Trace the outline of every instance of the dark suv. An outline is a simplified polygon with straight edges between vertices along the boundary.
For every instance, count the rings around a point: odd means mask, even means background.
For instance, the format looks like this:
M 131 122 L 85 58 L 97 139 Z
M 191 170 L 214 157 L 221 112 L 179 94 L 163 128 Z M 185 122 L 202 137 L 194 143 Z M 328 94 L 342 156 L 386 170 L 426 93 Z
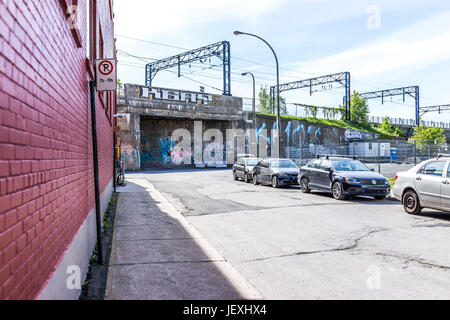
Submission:
M 301 191 L 307 193 L 314 189 L 328 191 L 332 193 L 334 198 L 338 200 L 344 200 L 346 196 L 350 197 L 359 195 L 372 196 L 379 200 L 385 199 L 390 190 L 390 184 L 388 180 L 380 174 L 374 172 L 359 161 L 355 159 L 341 157 L 325 156 L 310 161 L 307 165 L 300 168 L 299 181 Z
M 275 189 L 281 185 L 294 185 L 299 184 L 297 180 L 299 171 L 298 167 L 292 160 L 286 159 L 266 159 L 259 161 L 257 165 L 253 168 L 253 182 L 255 185 L 260 184 L 271 184 Z

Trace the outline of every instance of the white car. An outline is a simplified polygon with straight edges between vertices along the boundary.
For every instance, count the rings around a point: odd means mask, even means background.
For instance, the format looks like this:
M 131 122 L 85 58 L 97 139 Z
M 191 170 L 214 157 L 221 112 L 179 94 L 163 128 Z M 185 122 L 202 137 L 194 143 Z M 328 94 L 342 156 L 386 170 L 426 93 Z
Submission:
M 436 158 L 425 161 L 407 171 L 397 173 L 395 184 L 391 191 L 393 197 L 401 201 L 406 212 L 410 214 L 419 214 L 423 208 L 428 208 L 450 212 L 450 155 L 438 155 Z

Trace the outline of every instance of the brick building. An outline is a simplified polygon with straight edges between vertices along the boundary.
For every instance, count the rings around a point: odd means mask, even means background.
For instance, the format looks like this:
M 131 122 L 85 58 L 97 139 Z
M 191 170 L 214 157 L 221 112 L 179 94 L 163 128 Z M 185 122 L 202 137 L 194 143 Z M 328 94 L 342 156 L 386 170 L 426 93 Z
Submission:
M 40 1 L 0 0 L 0 299 L 75 299 L 81 291 L 66 284 L 73 266 L 80 267 L 82 280 L 96 242 L 93 158 L 92 154 L 90 104 L 88 81 L 94 78 L 93 67 L 95 59 L 115 57 L 113 0 L 46 0 Z M 97 94 L 97 123 L 98 127 L 101 212 L 104 212 L 111 195 L 113 179 L 113 128 L 116 97 L 114 93 Z

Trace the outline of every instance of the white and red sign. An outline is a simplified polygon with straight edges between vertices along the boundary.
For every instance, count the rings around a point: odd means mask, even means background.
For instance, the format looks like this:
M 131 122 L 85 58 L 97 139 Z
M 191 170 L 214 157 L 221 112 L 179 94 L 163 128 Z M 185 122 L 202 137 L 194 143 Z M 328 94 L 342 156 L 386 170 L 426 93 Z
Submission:
M 97 59 L 95 65 L 96 71 L 96 75 L 97 91 L 116 91 L 117 85 L 117 65 L 115 59 Z

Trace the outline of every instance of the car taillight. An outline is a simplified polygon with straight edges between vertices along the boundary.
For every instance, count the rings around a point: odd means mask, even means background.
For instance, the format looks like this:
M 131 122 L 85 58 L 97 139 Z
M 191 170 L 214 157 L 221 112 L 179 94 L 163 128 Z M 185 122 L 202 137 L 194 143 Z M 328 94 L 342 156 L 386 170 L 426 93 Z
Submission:
M 396 181 L 398 177 L 398 176 L 396 174 L 395 179 Z

